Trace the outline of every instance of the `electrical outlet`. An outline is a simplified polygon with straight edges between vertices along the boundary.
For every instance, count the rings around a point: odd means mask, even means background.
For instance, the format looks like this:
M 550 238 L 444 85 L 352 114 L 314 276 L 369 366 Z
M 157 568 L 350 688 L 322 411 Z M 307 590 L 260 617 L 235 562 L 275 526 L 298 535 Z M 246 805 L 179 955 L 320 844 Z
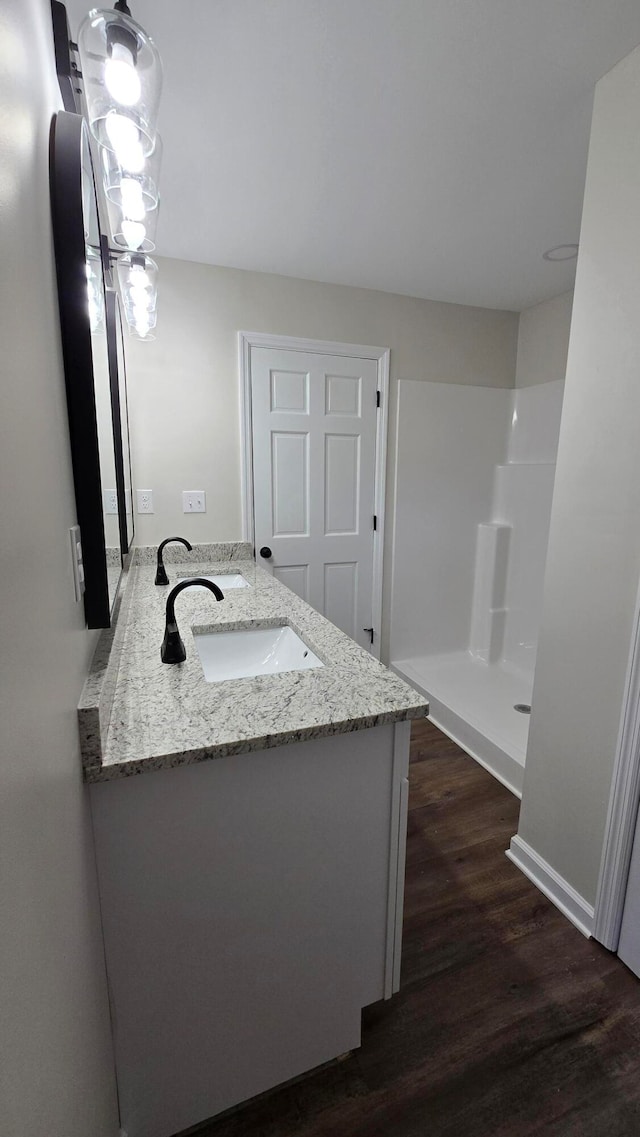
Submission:
M 153 499 L 153 490 L 143 490 L 139 489 L 136 491 L 137 503 L 137 510 L 138 514 L 154 514 Z
M 206 512 L 206 496 L 205 491 L 183 491 L 182 497 L 183 501 L 183 513 L 193 513 L 197 512 L 202 513 Z
M 105 489 L 102 491 L 103 507 L 103 511 L 105 515 L 117 515 L 118 513 L 117 491 L 114 489 Z

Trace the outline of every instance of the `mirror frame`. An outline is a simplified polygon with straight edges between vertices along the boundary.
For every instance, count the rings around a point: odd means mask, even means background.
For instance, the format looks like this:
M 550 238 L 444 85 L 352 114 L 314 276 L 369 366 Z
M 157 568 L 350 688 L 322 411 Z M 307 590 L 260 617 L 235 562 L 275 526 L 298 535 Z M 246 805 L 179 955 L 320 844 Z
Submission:
M 63 355 L 77 516 L 82 542 L 85 583 L 84 602 L 86 621 L 89 628 L 110 627 L 110 607 L 103 513 L 91 330 L 87 300 L 86 261 L 82 188 L 82 165 L 83 143 L 90 157 L 86 127 L 82 116 L 62 110 L 54 117 L 51 144 L 51 202 Z M 119 441 L 114 435 L 116 455 Z M 96 197 L 96 217 L 100 216 Z
M 74 112 L 78 111 L 77 90 L 77 70 L 72 62 L 69 48 L 71 39 L 66 9 L 61 0 L 51 0 L 52 22 L 54 49 L 57 76 L 65 110 Z
M 131 460 L 127 397 L 126 364 L 122 320 L 119 299 L 115 291 L 107 286 L 105 302 L 105 313 L 113 426 L 115 445 L 115 467 L 121 553 L 124 558 L 132 547 L 135 530 L 133 506 L 133 491 L 131 483 L 126 485 L 126 469 L 131 470 Z M 131 537 L 127 531 L 127 516 L 126 501 L 127 489 L 131 500 Z M 122 349 L 121 353 L 123 373 L 121 377 L 118 356 L 118 342 L 120 338 Z M 124 454 L 125 438 L 128 454 L 128 462 L 125 467 Z M 121 394 L 124 393 L 124 406 Z

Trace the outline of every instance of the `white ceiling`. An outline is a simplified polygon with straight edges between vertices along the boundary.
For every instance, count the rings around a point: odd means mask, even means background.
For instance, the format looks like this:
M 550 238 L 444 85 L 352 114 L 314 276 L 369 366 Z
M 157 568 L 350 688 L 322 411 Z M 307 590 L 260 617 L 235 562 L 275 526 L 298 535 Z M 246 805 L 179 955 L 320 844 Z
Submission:
M 164 146 L 157 252 L 173 257 L 360 286 L 461 303 L 518 310 L 571 287 L 576 263 L 550 264 L 541 255 L 552 246 L 578 241 L 594 82 L 640 42 L 639 0 L 159 0 L 129 0 L 132 14 L 155 38 L 165 65 L 160 125 Z M 88 4 L 70 0 L 67 5 L 74 31 Z

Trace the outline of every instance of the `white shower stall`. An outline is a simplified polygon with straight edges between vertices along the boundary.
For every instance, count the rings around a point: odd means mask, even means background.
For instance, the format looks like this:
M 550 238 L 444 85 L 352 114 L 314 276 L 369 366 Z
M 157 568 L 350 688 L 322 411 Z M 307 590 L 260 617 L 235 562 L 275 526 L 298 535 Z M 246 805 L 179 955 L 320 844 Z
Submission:
M 532 690 L 564 382 L 559 380 L 514 390 L 401 380 L 399 384 L 390 649 L 391 666 L 429 698 L 432 719 L 516 794 L 521 794 Z

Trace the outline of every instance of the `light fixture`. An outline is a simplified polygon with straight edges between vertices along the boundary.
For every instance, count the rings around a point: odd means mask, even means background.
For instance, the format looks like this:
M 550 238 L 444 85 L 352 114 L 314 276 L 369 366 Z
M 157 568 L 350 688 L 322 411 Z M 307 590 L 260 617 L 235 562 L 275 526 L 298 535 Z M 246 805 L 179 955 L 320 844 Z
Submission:
M 155 312 L 154 312 L 145 317 L 140 317 L 132 322 L 128 323 L 130 334 L 135 338 L 148 341 L 155 339 L 155 336 L 151 333 L 156 326 L 157 317 Z
M 136 296 L 130 294 L 126 308 L 129 323 L 136 325 L 143 323 L 156 313 L 156 302 L 157 298 L 155 294 L 147 298 L 143 298 Z
M 126 177 L 122 179 L 120 187 L 123 217 L 133 221 L 144 221 L 145 214 L 146 210 L 141 187 L 139 182 L 134 177 Z
M 101 145 L 115 152 L 123 163 L 136 164 L 153 152 L 156 135 L 156 122 L 162 83 L 162 68 L 159 54 L 151 37 L 133 18 L 125 0 L 117 0 L 114 10 L 102 9 L 92 10 L 82 23 L 77 37 L 89 123 L 93 135 Z
M 140 101 L 142 90 L 141 83 L 137 68 L 137 43 L 115 38 L 111 46 L 111 56 L 106 60 L 104 73 L 107 90 L 116 102 L 124 106 L 133 106 Z
M 572 243 L 570 244 L 564 244 L 556 246 L 546 251 L 543 255 L 543 259 L 552 262 L 558 262 L 576 259 L 578 252 L 579 244 Z
M 116 266 L 117 275 L 123 297 L 127 296 L 132 289 L 155 293 L 157 286 L 158 267 L 155 261 L 150 257 L 133 253 L 126 253 L 119 257 Z
M 131 331 L 136 333 L 141 339 L 149 338 L 149 334 L 156 322 L 157 285 L 158 266 L 150 257 L 137 253 L 127 253 L 118 259 L 116 269 L 127 322 Z
M 142 339 L 149 338 L 156 321 L 157 265 L 145 255 L 154 249 L 159 205 L 158 182 L 162 148 L 156 125 L 162 78 L 160 57 L 151 37 L 132 17 L 126 0 L 116 0 L 114 10 L 94 9 L 87 15 L 78 32 L 78 45 L 83 82 L 85 113 L 92 133 L 100 147 L 103 178 L 112 249 L 130 250 L 117 261 L 118 278 L 126 317 L 131 331 Z M 97 316 L 97 309 L 90 292 L 92 323 Z
M 157 206 L 159 195 L 158 190 L 159 174 L 162 152 L 162 141 L 157 133 L 153 152 L 147 158 L 125 148 L 119 152 L 102 148 L 101 152 L 103 171 L 103 182 L 107 198 L 122 210 L 123 206 L 123 189 L 126 196 L 128 186 L 133 179 L 139 184 L 146 212 Z
M 145 162 L 145 151 L 141 142 L 139 129 L 131 119 L 115 110 L 110 110 L 104 118 L 104 132 L 107 140 L 103 145 L 115 154 L 120 164 L 127 170 L 138 173 L 143 170 Z
M 134 209 L 135 215 L 126 214 L 126 207 L 118 208 L 109 200 L 107 206 L 114 246 L 123 250 L 139 251 L 145 253 L 155 250 L 155 239 L 159 204 L 143 213 L 140 218 Z

